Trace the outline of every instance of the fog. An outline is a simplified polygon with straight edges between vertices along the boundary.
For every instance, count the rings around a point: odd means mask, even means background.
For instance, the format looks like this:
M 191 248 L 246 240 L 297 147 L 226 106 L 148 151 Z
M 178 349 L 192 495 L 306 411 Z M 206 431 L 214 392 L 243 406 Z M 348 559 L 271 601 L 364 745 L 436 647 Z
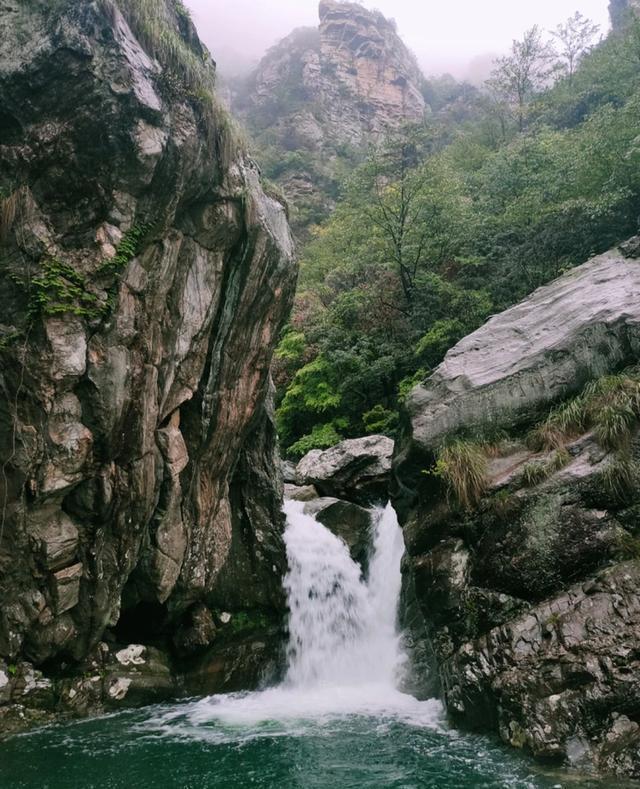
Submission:
M 469 76 L 469 71 L 484 72 L 491 57 L 506 51 L 513 39 L 535 24 L 547 29 L 553 29 L 577 10 L 601 26 L 603 33 L 609 28 L 608 0 L 538 0 L 532 3 L 527 0 L 418 0 L 364 0 L 362 5 L 371 9 L 376 8 L 396 20 L 400 35 L 417 57 L 425 73 L 430 74 L 448 71 L 459 77 Z M 190 7 L 202 38 L 211 50 L 222 74 L 230 75 L 250 69 L 268 48 L 298 26 L 317 26 L 317 0 L 185 0 Z

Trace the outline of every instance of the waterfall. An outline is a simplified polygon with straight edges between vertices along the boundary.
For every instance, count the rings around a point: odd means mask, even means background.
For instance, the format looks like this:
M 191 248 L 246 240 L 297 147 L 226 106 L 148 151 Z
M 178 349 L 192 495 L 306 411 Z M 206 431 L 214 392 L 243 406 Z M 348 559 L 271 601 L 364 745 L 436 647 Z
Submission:
M 215 722 L 255 732 L 254 726 L 265 725 L 271 733 L 273 725 L 293 726 L 296 733 L 304 731 L 305 725 L 353 715 L 400 719 L 421 726 L 439 726 L 443 709 L 437 700 L 421 702 L 398 689 L 406 661 L 397 624 L 398 607 L 401 588 L 401 561 L 404 550 L 403 536 L 392 505 L 375 510 L 371 551 L 366 579 L 351 557 L 346 544 L 310 515 L 305 515 L 303 503 L 288 501 L 285 505 L 287 525 L 284 536 L 289 566 L 284 582 L 289 608 L 289 638 L 286 675 L 281 685 L 257 692 L 212 696 L 190 705 L 187 717 L 193 725 Z
M 377 685 L 395 687 L 403 661 L 397 629 L 397 610 L 401 584 L 400 564 L 404 548 L 401 532 L 392 505 L 376 511 L 368 578 L 363 581 L 360 568 L 352 559 L 344 542 L 311 516 L 303 514 L 303 503 L 289 501 L 285 507 L 288 522 L 285 539 L 290 569 L 284 583 L 290 609 L 287 684 L 300 689 L 317 687 Z

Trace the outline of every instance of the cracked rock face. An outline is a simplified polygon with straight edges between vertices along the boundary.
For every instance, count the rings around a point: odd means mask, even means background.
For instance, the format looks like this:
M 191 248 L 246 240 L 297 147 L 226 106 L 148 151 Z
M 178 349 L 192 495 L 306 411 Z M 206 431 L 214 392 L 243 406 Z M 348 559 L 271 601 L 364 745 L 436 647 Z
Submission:
M 0 16 L 0 355 L 0 511 L 0 655 L 9 660 L 83 659 L 105 632 L 139 611 L 155 611 L 151 624 L 171 633 L 200 604 L 279 609 L 283 566 L 281 488 L 274 429 L 269 410 L 269 365 L 278 333 L 290 307 L 295 279 L 293 247 L 283 206 L 262 191 L 254 164 L 233 145 L 222 110 L 206 112 L 145 49 L 113 0 L 8 3 Z M 193 29 L 176 29 L 201 60 L 204 52 Z
M 595 766 L 608 772 L 640 777 L 637 725 L 628 720 L 627 714 L 635 715 L 640 692 L 640 597 L 638 593 L 640 566 L 636 561 L 604 571 L 586 583 L 571 587 L 564 593 L 532 609 L 525 615 L 491 631 L 476 642 L 465 644 L 442 667 L 449 709 L 457 719 L 476 715 L 476 725 L 486 725 L 485 715 L 493 716 L 503 739 L 516 747 L 525 747 L 537 756 L 547 759 L 564 758 L 576 766 Z
M 587 263 L 540 290 L 519 305 L 495 317 L 455 347 L 431 377 L 413 391 L 408 404 L 410 426 L 398 444 L 394 470 L 407 550 L 404 566 L 405 621 L 429 667 L 424 675 L 438 676 L 450 716 L 456 724 L 483 731 L 493 728 L 505 742 L 545 759 L 622 776 L 640 777 L 640 731 L 636 715 L 640 705 L 640 562 L 637 557 L 640 496 L 637 478 L 616 489 L 607 485 L 608 474 L 614 474 L 621 457 L 598 443 L 593 432 L 565 439 L 561 468 L 555 451 L 533 451 L 524 440 L 531 426 L 545 417 L 556 402 L 572 397 L 589 381 L 637 362 L 640 348 L 639 263 L 612 251 Z M 488 424 L 510 436 L 486 461 L 486 490 L 468 510 L 457 506 L 436 475 L 422 473 L 432 467 L 439 443 L 461 428 L 478 428 Z M 638 468 L 640 449 L 637 432 L 630 439 L 625 462 Z M 548 474 L 529 478 L 526 469 L 547 464 Z
M 424 118 L 426 107 L 422 91 L 424 78 L 414 57 L 401 40 L 393 24 L 378 12 L 365 10 L 360 4 L 322 0 L 319 5 L 319 27 L 297 29 L 267 52 L 250 79 L 235 98 L 234 104 L 258 137 L 271 145 L 275 138 L 282 165 L 276 179 L 292 202 L 294 209 L 292 221 L 297 232 L 303 232 L 306 212 L 323 217 L 330 212 L 341 175 L 341 158 L 347 150 L 352 158 L 362 154 L 371 142 L 409 122 L 418 122 Z M 294 156 L 287 165 L 288 153 Z

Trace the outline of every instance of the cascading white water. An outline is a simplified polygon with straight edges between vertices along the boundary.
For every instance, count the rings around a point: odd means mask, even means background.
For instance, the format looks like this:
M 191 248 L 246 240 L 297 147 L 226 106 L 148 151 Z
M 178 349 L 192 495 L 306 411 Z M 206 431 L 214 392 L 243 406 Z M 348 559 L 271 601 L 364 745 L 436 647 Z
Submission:
M 351 687 L 372 684 L 395 687 L 402 659 L 396 622 L 401 583 L 400 563 L 404 549 L 401 531 L 391 505 L 376 512 L 368 581 L 362 580 L 360 568 L 352 559 L 345 543 L 312 517 L 303 513 L 303 504 L 291 501 L 285 506 L 288 522 L 285 538 L 290 569 L 284 581 L 290 610 L 287 685 L 306 690 L 319 685 Z
M 437 700 L 419 701 L 397 689 L 406 660 L 397 626 L 397 615 L 401 586 L 401 561 L 404 550 L 402 533 L 391 505 L 377 511 L 367 580 L 362 578 L 360 568 L 352 559 L 345 543 L 311 516 L 303 514 L 303 503 L 288 501 L 285 505 L 287 520 L 285 538 L 289 567 L 284 583 L 290 611 L 289 626 L 288 667 L 284 681 L 278 686 L 260 692 L 213 696 L 193 704 L 186 715 L 190 723 L 198 725 L 214 721 L 235 727 L 240 726 L 255 735 L 255 725 L 294 724 L 297 735 L 305 729 L 300 721 L 319 722 L 339 716 L 360 715 L 401 718 L 419 726 L 439 727 L 443 708 Z M 183 706 L 178 715 L 186 714 Z

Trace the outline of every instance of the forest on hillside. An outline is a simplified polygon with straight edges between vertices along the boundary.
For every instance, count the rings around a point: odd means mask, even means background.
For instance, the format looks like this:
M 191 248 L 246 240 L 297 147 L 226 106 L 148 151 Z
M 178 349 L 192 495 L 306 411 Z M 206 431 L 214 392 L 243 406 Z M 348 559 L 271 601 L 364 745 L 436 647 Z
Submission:
M 369 433 L 397 434 L 400 406 L 411 387 L 442 361 L 448 349 L 487 319 L 590 256 L 600 253 L 637 231 L 640 208 L 640 22 L 636 17 L 604 39 L 591 22 L 577 13 L 550 35 L 535 27 L 513 44 L 509 54 L 495 62 L 492 76 L 481 89 L 446 77 L 425 81 L 423 91 L 430 109 L 423 122 L 407 125 L 369 149 L 367 157 L 341 183 L 336 208 L 327 219 L 306 228 L 296 306 L 276 352 L 277 415 L 281 441 L 288 457 L 298 458 L 311 449 L 331 446 L 341 439 Z

